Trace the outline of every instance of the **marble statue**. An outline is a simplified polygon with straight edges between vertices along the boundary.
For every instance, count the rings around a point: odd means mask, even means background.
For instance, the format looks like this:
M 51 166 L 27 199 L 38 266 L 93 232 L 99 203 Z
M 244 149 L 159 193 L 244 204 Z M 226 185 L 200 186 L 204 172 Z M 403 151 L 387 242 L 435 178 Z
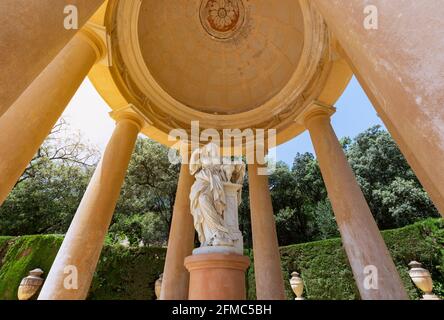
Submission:
M 241 190 L 243 181 L 245 174 L 245 165 L 241 162 L 235 162 L 228 158 L 222 158 L 216 145 L 211 143 L 203 147 L 194 151 L 191 157 L 190 164 L 190 173 L 194 175 L 196 180 L 191 189 L 190 198 L 190 207 L 194 222 L 194 226 L 198 234 L 201 247 L 235 247 L 239 245 L 239 240 L 242 241 L 242 237 L 238 228 L 237 209 L 241 200 Z M 234 189 L 235 200 L 234 203 L 229 199 Z

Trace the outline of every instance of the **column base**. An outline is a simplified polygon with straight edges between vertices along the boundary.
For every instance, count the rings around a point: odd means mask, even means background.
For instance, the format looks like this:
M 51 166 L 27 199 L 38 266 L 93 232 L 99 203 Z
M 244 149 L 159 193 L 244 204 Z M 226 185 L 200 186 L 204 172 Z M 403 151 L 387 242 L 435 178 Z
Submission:
M 245 256 L 228 253 L 213 253 L 211 254 L 202 254 L 189 256 L 185 260 L 185 266 L 190 273 L 189 292 L 189 300 L 246 300 L 245 272 L 250 263 L 249 258 Z

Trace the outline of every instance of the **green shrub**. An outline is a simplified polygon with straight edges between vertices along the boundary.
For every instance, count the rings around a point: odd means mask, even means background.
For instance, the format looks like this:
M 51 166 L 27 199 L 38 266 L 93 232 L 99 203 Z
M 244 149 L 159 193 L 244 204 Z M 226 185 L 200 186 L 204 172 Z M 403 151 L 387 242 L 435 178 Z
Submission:
M 304 280 L 305 286 L 304 298 L 315 300 L 338 300 L 359 299 L 359 293 L 353 278 L 353 275 L 340 239 L 327 240 L 289 246 L 280 248 L 281 253 L 282 269 L 287 297 L 289 299 L 293 299 L 294 295 L 289 284 L 289 280 L 293 271 L 298 271 Z M 420 293 L 413 284 L 408 274 L 408 263 L 413 260 L 419 261 L 431 272 L 434 282 L 434 293 L 444 297 L 444 219 L 429 219 L 398 229 L 383 231 L 382 233 L 406 289 L 411 299 L 419 299 Z M 255 294 L 254 275 L 254 270 L 248 270 L 247 279 L 249 292 L 248 297 L 253 299 Z
M 166 249 L 164 248 L 143 247 L 137 248 L 128 248 L 118 245 L 114 246 L 106 246 L 103 251 L 95 274 L 89 295 L 89 299 L 96 300 L 152 300 L 156 299 L 154 291 L 154 283 L 163 271 Z
M 359 294 L 340 239 L 331 239 L 322 241 L 281 247 L 282 270 L 288 299 L 294 298 L 288 281 L 292 271 L 300 272 L 305 283 L 305 297 L 312 300 L 335 299 L 359 299 Z M 163 271 L 166 249 L 149 247 L 131 248 L 106 244 L 101 255 L 93 280 L 88 299 L 100 300 L 123 299 L 148 300 L 155 299 L 154 282 Z M 429 219 L 400 229 L 384 231 L 383 235 L 409 295 L 411 299 L 418 299 L 421 295 L 408 277 L 408 263 L 412 260 L 420 261 L 431 273 L 434 281 L 434 292 L 444 298 L 444 219 Z M 46 235 L 39 236 L 7 237 L 0 237 L 0 299 L 16 299 L 17 289 L 21 280 L 31 270 L 38 267 L 43 269 L 46 276 L 62 241 L 62 236 Z M 245 255 L 250 257 L 251 265 L 246 274 L 247 299 L 255 299 L 256 293 L 254 277 L 254 263 L 252 250 L 245 250 Z
M 27 276 L 29 271 L 36 268 L 40 268 L 45 272 L 44 276 L 49 271 L 63 238 L 59 236 L 49 235 L 40 235 L 36 236 L 23 236 L 7 240 L 8 245 L 7 250 L 3 257 L 0 272 L 0 300 L 6 300 L 17 299 L 17 290 L 22 278 Z

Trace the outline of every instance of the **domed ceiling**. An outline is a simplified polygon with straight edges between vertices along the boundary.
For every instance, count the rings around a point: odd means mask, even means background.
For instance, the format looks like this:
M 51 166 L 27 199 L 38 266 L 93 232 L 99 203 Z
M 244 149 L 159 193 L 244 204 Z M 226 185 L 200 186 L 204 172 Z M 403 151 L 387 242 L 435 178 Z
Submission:
M 296 120 L 299 114 L 315 101 L 325 104 L 333 104 L 345 88 L 351 76 L 351 71 L 343 60 L 336 52 L 336 43 L 330 34 L 322 18 L 308 0 L 108 0 L 98 15 L 94 16 L 90 25 L 101 34 L 108 50 L 107 62 L 96 64 L 89 76 L 98 91 L 114 110 L 128 105 L 144 116 L 148 125 L 142 130 L 147 136 L 167 145 L 171 145 L 167 135 L 174 129 L 184 129 L 189 132 L 192 121 L 199 121 L 200 129 L 277 129 L 277 143 L 282 143 L 301 133 L 304 129 Z
M 204 0 L 170 1 L 144 0 L 141 6 L 139 20 L 139 40 L 143 57 L 151 74 L 160 86 L 174 98 L 193 109 L 209 113 L 232 114 L 251 110 L 263 104 L 284 88 L 297 67 L 301 56 L 304 40 L 304 22 L 299 2 L 292 0 L 279 0 L 275 6 L 271 0 Z

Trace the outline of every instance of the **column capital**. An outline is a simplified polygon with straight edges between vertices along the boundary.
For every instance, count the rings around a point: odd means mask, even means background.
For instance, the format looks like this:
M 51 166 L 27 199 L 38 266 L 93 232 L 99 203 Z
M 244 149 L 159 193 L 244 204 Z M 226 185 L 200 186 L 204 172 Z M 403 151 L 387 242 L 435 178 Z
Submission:
M 297 123 L 306 127 L 307 126 L 307 122 L 314 117 L 321 116 L 325 116 L 330 117 L 336 112 L 336 108 L 330 105 L 317 101 L 313 101 L 295 120 Z
M 141 114 L 134 106 L 130 104 L 130 105 L 117 109 L 111 112 L 110 113 L 111 118 L 112 118 L 118 123 L 125 120 L 130 121 L 137 125 L 138 126 L 140 132 L 145 126 L 153 124 L 152 123 L 152 122 Z
M 93 50 L 95 51 L 96 55 L 96 62 L 100 61 L 106 57 L 107 53 L 107 47 L 105 43 L 95 30 L 89 26 L 85 26 L 77 33 L 85 40 L 86 40 Z

